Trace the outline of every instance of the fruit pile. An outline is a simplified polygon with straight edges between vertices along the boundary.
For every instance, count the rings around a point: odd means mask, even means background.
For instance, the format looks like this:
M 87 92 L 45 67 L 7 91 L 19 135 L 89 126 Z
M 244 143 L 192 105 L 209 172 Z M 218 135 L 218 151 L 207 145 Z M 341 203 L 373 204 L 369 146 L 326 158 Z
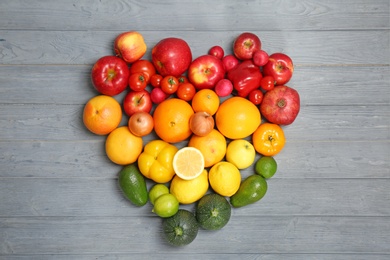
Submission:
M 124 166 L 118 176 L 119 186 L 124 196 L 136 206 L 143 206 L 150 202 L 156 215 L 162 218 L 164 234 L 168 243 L 176 246 L 187 245 L 195 239 L 199 228 L 214 230 L 222 229 L 229 221 L 232 208 L 239 208 L 256 202 L 263 198 L 267 190 L 267 180 L 275 174 L 277 167 L 274 157 L 283 149 L 285 142 L 283 126 L 293 123 L 300 110 L 299 92 L 286 85 L 293 75 L 293 64 L 290 57 L 282 53 L 269 54 L 262 49 L 260 38 L 253 33 L 245 32 L 234 38 L 232 53 L 226 54 L 222 46 L 212 46 L 206 54 L 193 59 L 191 48 L 185 40 L 178 38 L 166 38 L 157 43 L 151 50 L 152 61 L 142 59 L 148 49 L 140 32 L 130 31 L 117 36 L 114 43 L 114 54 L 99 58 L 92 68 L 91 77 L 93 86 L 99 94 L 89 100 L 85 105 L 83 113 L 83 123 L 92 133 L 106 136 L 105 150 L 108 157 L 113 163 Z M 179 207 L 183 205 L 196 203 L 195 213 Z M 240 170 L 253 168 L 253 174 L 243 179 Z M 121 104 L 116 95 L 126 92 Z M 127 119 L 127 125 L 120 125 L 124 115 Z M 144 139 L 151 140 L 144 144 Z

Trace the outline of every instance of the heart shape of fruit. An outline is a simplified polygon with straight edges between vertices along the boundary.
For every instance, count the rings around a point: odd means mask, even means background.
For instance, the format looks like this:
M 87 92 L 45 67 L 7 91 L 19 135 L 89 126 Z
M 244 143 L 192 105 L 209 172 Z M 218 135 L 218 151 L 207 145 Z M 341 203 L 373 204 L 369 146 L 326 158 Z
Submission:
M 294 74 L 292 59 L 284 53 L 269 54 L 263 49 L 259 36 L 249 32 L 242 33 L 235 38 L 230 52 L 217 45 L 210 47 L 209 51 L 194 59 L 189 45 L 185 40 L 172 37 L 163 39 L 151 49 L 152 61 L 142 59 L 148 48 L 141 33 L 132 31 L 119 34 L 114 42 L 114 53 L 102 57 L 92 66 L 91 77 L 93 85 L 98 94 L 86 103 L 83 112 L 83 121 L 87 129 L 94 134 L 106 136 L 105 149 L 108 157 L 112 162 L 123 166 L 118 176 L 118 184 L 125 198 L 138 207 L 147 205 L 149 201 L 152 206 L 152 212 L 163 219 L 163 234 L 169 244 L 177 246 L 187 245 L 195 239 L 199 228 L 215 230 L 223 228 L 230 219 L 232 209 L 254 204 L 263 198 L 267 190 L 267 180 L 275 174 L 277 167 L 275 157 L 285 146 L 284 126 L 294 122 L 300 111 L 300 101 L 298 91 L 286 85 Z M 181 204 L 196 204 L 195 213 L 180 208 Z M 243 180 L 241 171 L 245 169 L 254 172 Z M 122 115 L 129 117 L 126 125 L 120 125 Z M 118 101 L 118 94 L 126 91 L 123 101 Z

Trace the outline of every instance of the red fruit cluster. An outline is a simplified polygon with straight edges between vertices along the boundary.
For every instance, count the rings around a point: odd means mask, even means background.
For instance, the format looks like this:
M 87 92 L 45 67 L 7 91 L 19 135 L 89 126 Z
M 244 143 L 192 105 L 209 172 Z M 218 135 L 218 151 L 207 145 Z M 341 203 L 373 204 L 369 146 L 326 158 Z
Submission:
M 186 101 L 190 102 L 197 91 L 203 89 L 212 89 L 221 97 L 225 97 L 237 95 L 246 98 L 259 107 L 264 117 L 271 123 L 284 124 L 292 124 L 299 111 L 299 95 L 295 90 L 284 85 L 291 79 L 294 69 L 292 60 L 288 55 L 281 53 L 274 53 L 270 55 L 261 48 L 262 44 L 258 36 L 249 32 L 244 32 L 236 37 L 233 43 L 231 53 L 227 53 L 221 46 L 212 46 L 207 53 L 198 57 L 193 60 L 191 49 L 187 43 L 182 39 L 172 37 L 163 39 L 152 48 L 152 61 L 140 59 L 128 63 L 121 55 L 102 56 L 93 66 L 91 75 L 93 85 L 98 92 L 105 95 L 114 96 L 128 90 L 122 102 L 124 112 L 130 117 L 137 113 L 143 112 L 150 113 L 154 104 L 158 104 L 173 95 Z M 127 47 L 115 45 L 115 53 L 126 53 L 120 49 Z M 117 37 L 123 37 L 122 33 Z

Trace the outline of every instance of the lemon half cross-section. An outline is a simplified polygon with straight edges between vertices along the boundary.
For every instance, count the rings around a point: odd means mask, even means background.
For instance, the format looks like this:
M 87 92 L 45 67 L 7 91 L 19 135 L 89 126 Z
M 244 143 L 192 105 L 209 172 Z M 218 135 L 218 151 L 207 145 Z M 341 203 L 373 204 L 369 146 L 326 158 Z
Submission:
M 202 154 L 199 149 L 192 147 L 184 147 L 179 149 L 174 156 L 173 161 L 173 168 L 177 176 L 185 180 L 191 180 L 199 176 L 203 172 L 204 168 L 204 158 Z

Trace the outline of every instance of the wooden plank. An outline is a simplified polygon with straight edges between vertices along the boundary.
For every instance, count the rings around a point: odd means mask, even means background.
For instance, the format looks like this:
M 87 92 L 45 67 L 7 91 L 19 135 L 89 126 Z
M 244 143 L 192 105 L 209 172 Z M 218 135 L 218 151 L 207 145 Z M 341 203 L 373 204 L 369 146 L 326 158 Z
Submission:
M 40 254 L 28 255 L 18 254 L 6 255 L 7 260 L 49 260 L 53 259 L 60 260 L 79 260 L 100 259 L 113 260 L 135 258 L 133 259 L 144 260 L 161 259 L 161 257 L 172 260 L 183 260 L 183 254 L 185 254 L 186 259 L 199 259 L 218 260 L 222 259 L 227 260 L 233 259 L 248 260 L 258 259 L 267 260 L 278 260 L 282 259 L 291 260 L 314 259 L 329 260 L 387 260 L 390 256 L 387 254 L 378 254 L 376 253 L 372 254 L 366 253 L 362 254 L 348 253 L 331 253 L 327 254 L 323 253 L 311 253 L 307 254 L 301 253 L 244 253 L 244 252 L 237 254 L 232 253 L 228 254 L 220 253 L 211 253 L 207 254 L 199 253 L 194 253 L 190 254 L 186 253 L 179 254 L 174 252 L 161 254 L 150 252 L 146 254 L 140 253 L 113 253 L 109 252 L 99 254 L 95 253 L 65 254 Z
M 166 30 L 167 24 L 171 30 L 184 30 L 193 31 L 208 28 L 225 31 L 234 28 L 238 30 L 332 30 L 389 28 L 388 16 L 389 12 L 389 2 L 385 0 L 366 1 L 362 0 L 333 1 L 301 1 L 297 0 L 285 2 L 263 1 L 249 1 L 245 2 L 217 0 L 211 4 L 206 1 L 181 1 L 173 0 L 160 2 L 156 1 L 152 3 L 143 1 L 116 1 L 112 3 L 108 1 L 91 1 L 85 0 L 75 3 L 68 1 L 55 2 L 51 1 L 38 2 L 32 7 L 27 0 L 16 0 L 0 2 L 0 21 L 1 29 L 64 30 L 130 30 Z M 239 16 L 239 14 L 244 17 L 250 17 L 250 22 Z M 163 14 L 174 14 L 174 22 L 171 15 Z
M 390 48 L 389 38 L 390 30 L 359 30 L 346 32 L 342 31 L 265 31 L 255 30 L 251 32 L 258 35 L 264 43 L 262 48 L 269 53 L 283 52 L 289 55 L 296 65 L 364 65 L 389 64 Z M 19 31 L 7 30 L 2 32 L 0 40 L 0 59 L 3 64 L 92 64 L 102 56 L 113 54 L 113 43 L 115 38 L 120 32 L 112 31 Z M 210 31 L 169 31 L 159 32 L 142 30 L 145 41 L 149 48 L 144 58 L 150 59 L 152 47 L 163 38 L 170 37 L 178 37 L 187 41 L 191 48 L 194 57 L 206 54 L 213 45 L 219 45 L 223 47 L 226 53 L 231 53 L 233 39 L 243 31 L 231 30 L 225 32 L 217 31 L 210 33 Z
M 79 216 L 102 217 L 117 216 L 136 217 L 154 217 L 151 203 L 139 208 L 134 206 L 124 198 L 118 187 L 116 178 L 109 179 L 88 177 L 84 178 L 80 176 L 80 178 L 1 178 L 0 187 L 0 205 L 2 217 L 21 216 L 64 216 L 75 217 Z M 245 216 L 259 217 L 264 216 L 300 216 L 304 215 L 319 216 L 379 216 L 390 217 L 390 209 L 387 204 L 390 199 L 390 179 L 310 179 L 268 179 L 268 192 L 261 201 L 243 208 L 234 209 L 234 218 L 241 218 Z M 194 204 L 189 205 L 183 205 L 183 209 L 194 209 Z M 116 175 L 115 171 L 110 173 L 111 177 Z M 148 181 L 148 188 L 154 183 Z
M 186 255 L 198 256 L 214 254 L 217 259 L 220 252 L 235 257 L 239 255 L 266 254 L 325 254 L 360 253 L 370 255 L 390 255 L 389 247 L 390 217 L 335 217 L 317 216 L 309 217 L 275 216 L 271 217 L 233 216 L 229 223 L 221 230 L 214 232 L 200 230 L 196 239 L 188 246 L 174 249 L 163 241 L 161 235 L 161 220 L 157 217 L 110 217 L 106 218 L 96 217 L 40 217 L 0 218 L 0 240 L 2 245 L 0 253 L 5 256 L 13 254 L 71 254 L 128 254 L 136 256 L 143 254 L 148 255 L 153 244 L 153 252 L 158 252 L 159 256 L 172 255 L 179 257 Z
M 278 164 L 278 171 L 273 178 L 320 178 L 390 178 L 390 141 L 357 141 L 355 142 L 289 142 L 282 152 L 274 157 Z M 51 141 L 0 142 L 0 162 L 1 168 L 0 177 L 15 177 L 68 178 L 103 178 L 112 179 L 121 168 L 109 161 L 104 150 L 104 140 L 96 141 L 75 141 L 71 142 Z M 253 171 L 252 167 L 244 171 L 249 172 Z
M 286 139 L 289 141 L 337 141 L 388 140 L 390 135 L 389 128 L 390 115 L 387 106 L 307 106 L 303 103 L 300 113 L 292 125 L 284 126 Z M 15 140 L 58 140 L 66 141 L 85 140 L 102 140 L 103 137 L 94 135 L 87 130 L 83 124 L 82 119 L 82 113 L 84 105 L 66 105 L 20 104 L 4 105 L 0 104 L 0 123 L 3 127 L 0 133 L 0 140 L 6 141 Z M 127 117 L 124 115 L 121 125 L 127 125 Z M 145 141 L 151 140 L 147 138 L 154 138 L 154 135 L 145 137 Z M 370 131 L 369 136 L 366 131 Z
M 348 66 L 344 67 L 330 66 L 309 67 L 305 66 L 296 66 L 293 77 L 288 85 L 298 90 L 304 105 L 390 105 L 390 66 Z M 98 94 L 93 88 L 90 78 L 91 65 L 62 66 L 56 65 L 51 66 L 41 65 L 26 66 L 22 65 L 1 66 L 0 75 L 0 103 L 7 104 L 17 103 L 26 104 L 84 104 L 88 98 Z M 46 93 L 51 95 L 41 95 Z M 349 79 L 345 80 L 347 75 Z

